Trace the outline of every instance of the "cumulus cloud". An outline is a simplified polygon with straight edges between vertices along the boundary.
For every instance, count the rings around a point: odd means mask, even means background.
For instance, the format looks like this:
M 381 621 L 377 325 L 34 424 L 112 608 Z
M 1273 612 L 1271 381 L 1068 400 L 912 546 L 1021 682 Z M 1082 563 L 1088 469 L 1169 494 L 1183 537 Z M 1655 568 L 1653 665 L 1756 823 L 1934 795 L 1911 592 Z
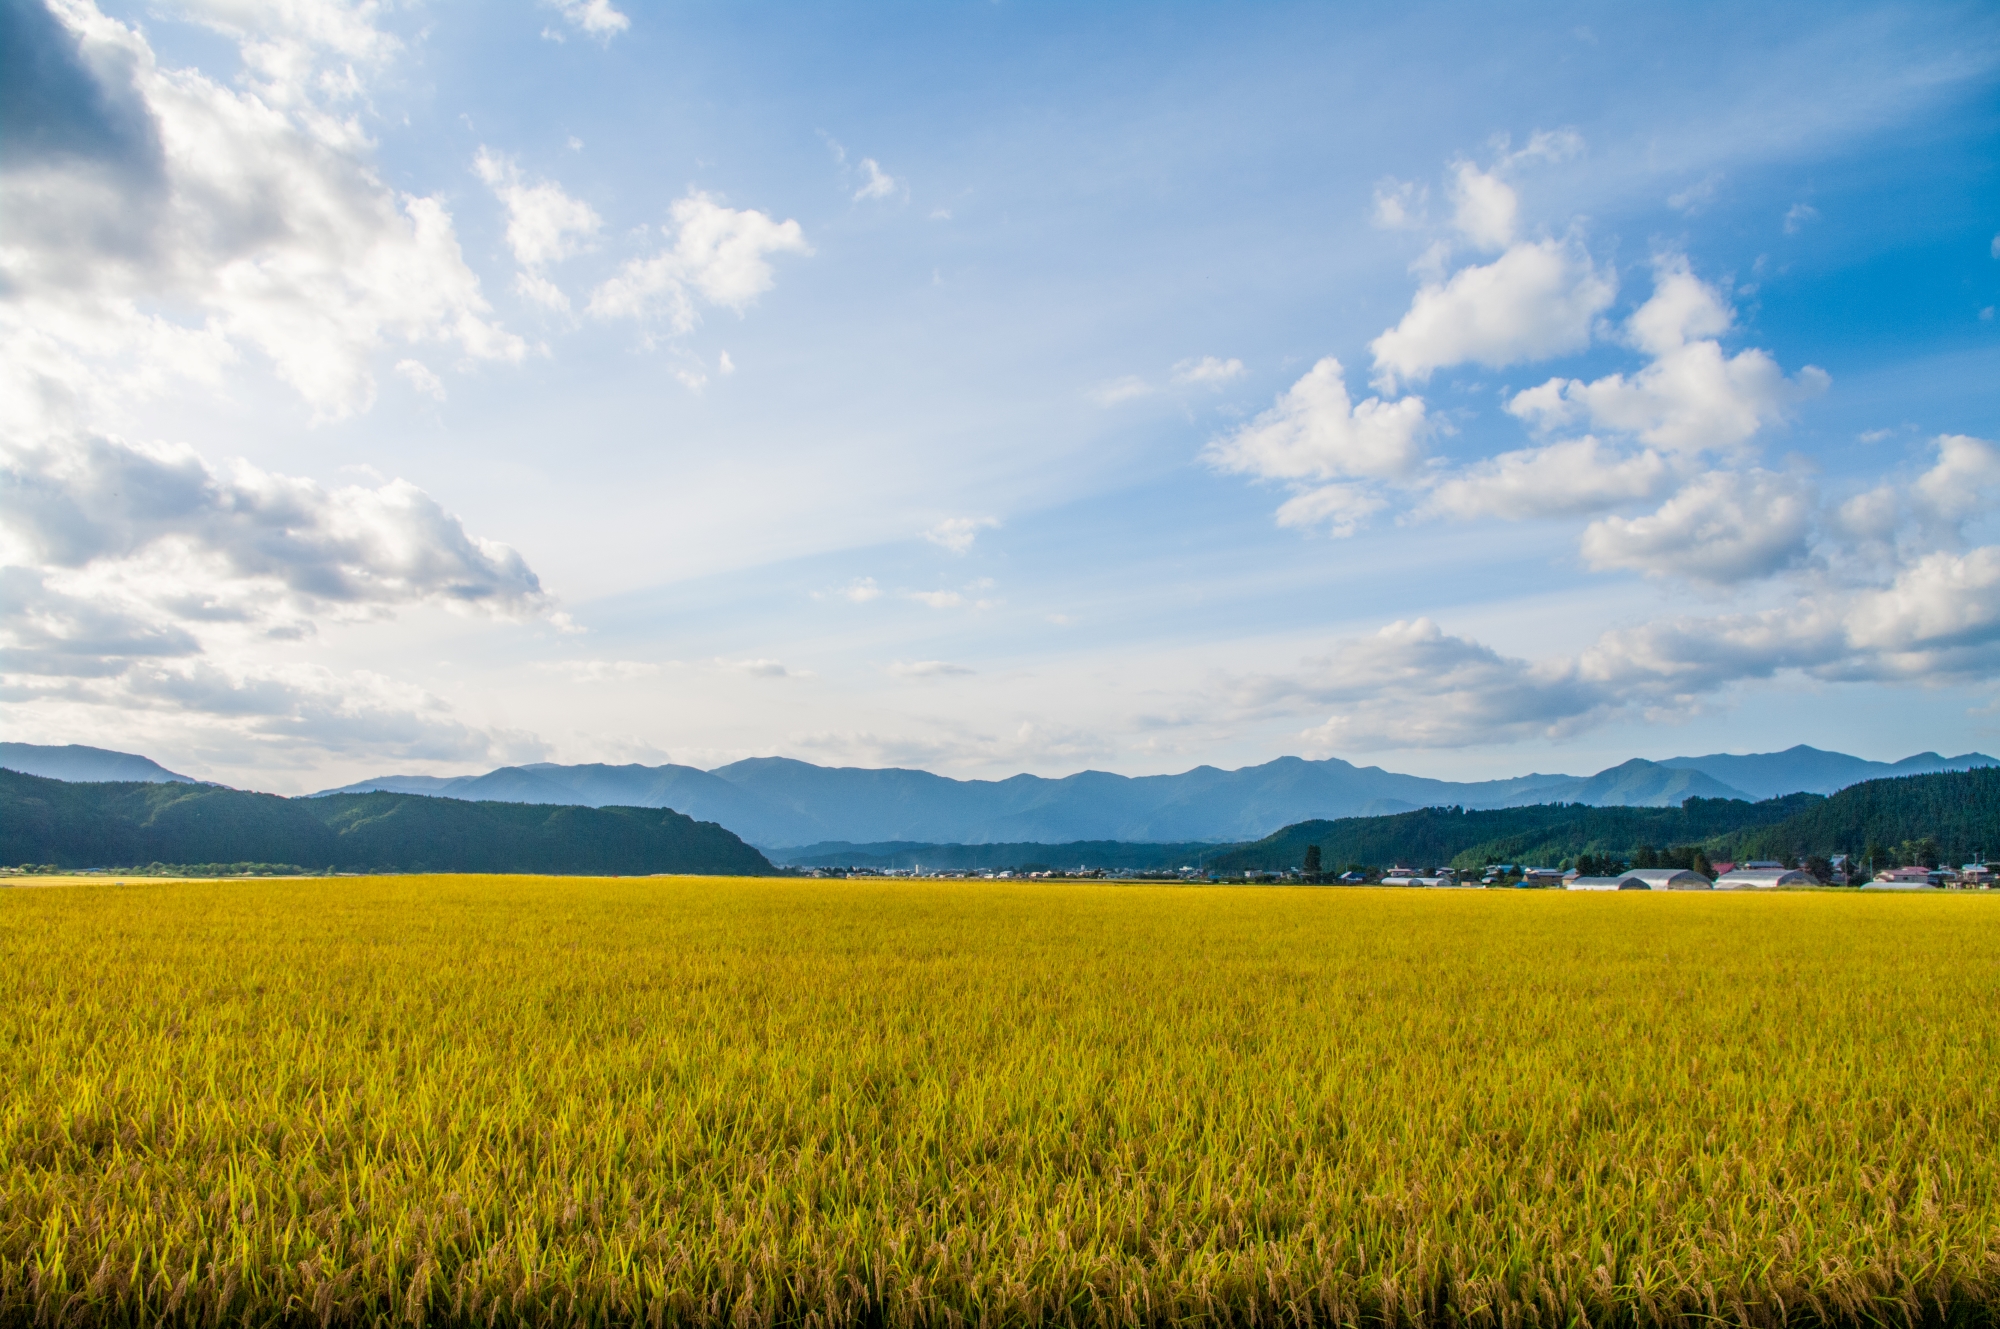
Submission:
M 439 401 L 446 400 L 447 394 L 443 381 L 424 363 L 413 358 L 400 360 L 395 367 L 395 372 L 416 390 Z
M 979 518 L 962 517 L 943 520 L 923 534 L 925 539 L 955 554 L 965 554 L 972 547 L 980 530 L 997 528 L 1000 524 L 997 518 L 985 517 Z
M 1793 205 L 1786 213 L 1783 222 L 1783 229 L 1786 235 L 1796 234 L 1805 226 L 1819 219 L 1819 211 L 1810 205 L 1802 203 Z
M 1677 616 L 1607 631 L 1580 653 L 1534 661 L 1503 655 L 1484 644 L 1449 634 L 1429 619 L 1394 622 L 1288 674 L 1226 680 L 1224 690 L 1240 713 L 1264 715 L 1319 711 L 1328 717 L 1301 735 L 1321 751 L 1445 748 L 1566 737 L 1616 718 L 1674 719 L 1733 685 L 1787 674 L 1826 682 L 1877 681 L 1932 684 L 1989 680 L 2000 666 L 2000 548 L 1984 547 L 1966 552 L 1937 551 L 1918 557 L 1879 586 L 1811 585 L 1784 607 L 1707 616 Z
M 1797 564 L 1806 556 L 1816 501 L 1810 489 L 1794 478 L 1753 469 L 1745 472 L 1711 472 L 1686 485 L 1653 513 L 1631 518 L 1612 516 L 1593 521 L 1583 534 L 1579 548 L 1592 567 L 1634 569 L 1653 576 L 1675 576 L 1723 586 L 1761 578 Z
M 1596 513 L 1636 500 L 1655 497 L 1674 481 L 1676 473 L 1666 458 L 1651 450 L 1623 453 L 1589 436 L 1510 452 L 1463 467 L 1440 480 L 1430 494 L 1429 507 L 1433 511 L 1460 517 L 1493 516 L 1511 520 Z
M 474 170 L 508 210 L 507 241 L 518 263 L 532 272 L 575 255 L 600 229 L 603 221 L 590 205 L 572 197 L 554 182 L 525 183 L 516 162 L 481 146 L 474 160 Z
M 587 35 L 606 42 L 629 28 L 631 20 L 607 0 L 547 0 L 569 24 Z
M 967 603 L 966 597 L 960 592 L 949 590 L 908 592 L 908 597 L 933 609 L 947 609 L 960 607 Z
M 1448 634 L 1429 618 L 1391 623 L 1370 636 L 1343 642 L 1335 654 L 1309 662 L 1296 675 L 1238 680 L 1232 686 L 1239 704 L 1255 709 L 1333 708 L 1331 716 L 1302 735 L 1313 748 L 1328 751 L 1360 751 L 1414 747 L 1448 747 L 1566 736 L 1598 717 L 1608 706 L 1604 694 L 1582 679 L 1572 662 L 1535 663 L 1503 656 L 1483 644 Z
M 1473 245 L 1486 250 L 1502 250 L 1514 240 L 1518 218 L 1518 196 L 1513 188 L 1495 174 L 1481 170 L 1471 162 L 1462 160 L 1453 164 L 1451 183 L 1454 227 Z
M 6 520 L 10 560 L 72 570 L 165 554 L 211 566 L 230 594 L 251 602 L 277 591 L 308 607 L 398 605 L 429 601 L 515 614 L 541 611 L 549 604 L 537 578 L 518 553 L 503 544 L 471 535 L 429 495 L 400 479 L 373 489 L 353 486 L 327 491 L 313 481 L 265 472 L 244 463 L 220 474 L 188 449 L 148 449 L 105 438 L 89 438 L 67 446 L 12 450 L 0 456 L 0 513 Z
M 1516 243 L 1491 264 L 1462 268 L 1445 281 L 1424 284 L 1401 321 L 1371 342 L 1378 388 L 1391 391 L 1398 379 L 1421 382 L 1437 369 L 1468 362 L 1499 367 L 1583 350 L 1589 343 L 1593 321 L 1612 303 L 1617 291 L 1616 277 L 1608 268 L 1601 271 L 1576 238 Z
M 628 261 L 616 276 L 600 285 L 592 295 L 589 312 L 600 317 L 644 318 L 663 308 L 677 332 L 687 332 L 698 322 L 697 300 L 740 311 L 775 284 L 770 254 L 811 254 L 798 221 L 776 222 L 760 211 L 731 209 L 703 191 L 692 191 L 670 208 L 672 243 L 653 257 Z
M 197 5 L 194 16 L 236 39 L 247 69 L 245 87 L 232 90 L 191 69 L 162 67 L 141 32 L 80 3 L 62 5 L 54 22 L 36 6 L 24 6 L 24 60 L 68 79 L 66 89 L 33 101 L 29 132 L 14 134 L 0 167 L 10 205 L 0 212 L 0 325 L 10 396 L 69 409 L 181 377 L 210 383 L 246 350 L 265 358 L 321 418 L 364 410 L 374 394 L 373 360 L 384 346 L 433 342 L 474 360 L 520 359 L 526 344 L 497 325 L 461 252 L 450 213 L 440 198 L 398 193 L 383 184 L 368 158 L 369 144 L 349 106 L 359 95 L 356 71 L 390 58 L 398 44 L 372 27 L 373 6 L 291 6 L 259 14 L 255 29 L 234 5 Z
M 1764 427 L 1781 421 L 1795 404 L 1824 391 L 1830 381 L 1823 371 L 1809 365 L 1789 380 L 1769 353 L 1753 348 L 1728 357 L 1716 340 L 1733 326 L 1733 312 L 1716 289 L 1693 275 L 1684 257 L 1672 256 L 1657 264 L 1654 294 L 1627 320 L 1627 341 L 1652 359 L 1646 367 L 1629 377 L 1621 373 L 1593 381 L 1555 379 L 1516 394 L 1506 409 L 1535 428 L 1546 431 L 1577 424 L 1632 435 L 1648 445 L 1679 451 L 1726 451 L 1744 443 Z
M 1389 402 L 1373 396 L 1357 404 L 1350 400 L 1339 360 L 1327 356 L 1281 396 L 1275 406 L 1231 434 L 1208 445 L 1203 458 L 1220 470 L 1282 480 L 1327 480 L 1340 477 L 1395 478 L 1409 475 L 1419 462 L 1427 424 L 1423 400 L 1412 396 Z

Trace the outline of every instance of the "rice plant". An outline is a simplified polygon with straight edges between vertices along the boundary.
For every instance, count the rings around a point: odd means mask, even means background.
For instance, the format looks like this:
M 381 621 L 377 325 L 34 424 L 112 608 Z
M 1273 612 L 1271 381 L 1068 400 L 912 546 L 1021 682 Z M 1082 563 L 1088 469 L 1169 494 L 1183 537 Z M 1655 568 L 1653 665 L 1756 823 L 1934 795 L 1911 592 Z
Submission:
M 2000 902 L 1981 898 L 1661 897 L 754 880 L 419 877 L 288 882 L 162 883 L 0 892 L 0 1320 L 20 1324 L 1279 1325 L 1740 1325 L 1993 1323 L 2000 1289 Z

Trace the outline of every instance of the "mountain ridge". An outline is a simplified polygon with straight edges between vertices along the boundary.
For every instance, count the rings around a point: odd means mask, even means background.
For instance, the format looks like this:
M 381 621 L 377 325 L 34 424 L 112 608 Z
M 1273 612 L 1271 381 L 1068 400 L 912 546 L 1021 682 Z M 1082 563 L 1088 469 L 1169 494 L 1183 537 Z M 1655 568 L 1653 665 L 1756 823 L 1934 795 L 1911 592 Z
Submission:
M 553 806 L 669 808 L 726 827 L 749 843 L 774 851 L 829 842 L 999 844 L 1248 842 L 1301 821 L 1395 814 L 1426 807 L 1503 808 L 1550 803 L 1669 808 L 1689 798 L 1761 800 L 1796 792 L 1829 794 L 1862 780 L 2000 765 L 1976 751 L 1949 758 L 1929 751 L 1889 764 L 1799 745 L 1782 752 L 1631 760 L 1587 776 L 1537 772 L 1505 779 L 1458 782 L 1404 774 L 1333 758 L 1284 757 L 1231 771 L 1204 764 L 1180 773 L 1131 777 L 1093 770 L 1058 778 L 1021 774 L 995 780 L 963 780 L 907 768 L 826 767 L 785 757 L 749 758 L 707 770 L 679 764 L 534 763 L 456 777 L 389 775 L 321 791 L 315 797 L 376 791 L 475 801 Z M 75 754 L 93 754 L 106 770 L 140 762 L 158 778 L 182 779 L 145 758 L 99 750 L 13 744 L 35 761 L 69 753 L 71 779 L 136 778 L 96 775 Z

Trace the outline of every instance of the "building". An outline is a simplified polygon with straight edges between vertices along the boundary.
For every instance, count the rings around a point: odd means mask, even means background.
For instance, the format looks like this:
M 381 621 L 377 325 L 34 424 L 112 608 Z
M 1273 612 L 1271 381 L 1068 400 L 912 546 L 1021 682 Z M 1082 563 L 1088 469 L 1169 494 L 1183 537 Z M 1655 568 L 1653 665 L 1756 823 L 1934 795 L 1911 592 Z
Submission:
M 1886 889 L 1926 889 L 1941 886 L 1945 874 L 1939 870 L 1915 866 L 1889 869 L 1877 874 L 1865 888 Z
M 1619 889 L 1624 890 L 1713 890 L 1713 883 L 1702 874 L 1683 869 L 1654 868 L 1631 870 L 1621 875 Z
M 1816 886 L 1820 884 L 1811 874 L 1800 870 L 1789 870 L 1781 867 L 1773 868 L 1751 867 L 1745 866 L 1723 874 L 1713 883 L 1716 889 L 1776 888 Z
M 1623 878 L 1615 876 L 1579 876 L 1571 877 L 1566 883 L 1566 889 L 1589 891 L 1615 891 L 1621 888 L 1620 884 Z

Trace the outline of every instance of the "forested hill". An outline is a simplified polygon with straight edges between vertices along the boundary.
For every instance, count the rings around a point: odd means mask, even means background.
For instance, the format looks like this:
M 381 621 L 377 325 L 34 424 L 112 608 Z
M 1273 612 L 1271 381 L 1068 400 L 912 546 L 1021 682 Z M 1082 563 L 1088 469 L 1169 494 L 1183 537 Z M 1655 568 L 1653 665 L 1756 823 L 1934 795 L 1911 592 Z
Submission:
M 1213 853 L 1203 861 L 1218 871 L 1280 870 L 1301 865 L 1307 845 L 1317 844 L 1329 872 L 1351 864 L 1476 867 L 1495 862 L 1554 866 L 1585 852 L 1629 861 L 1640 847 L 1698 846 L 1713 859 L 1787 858 L 1865 852 L 1872 843 L 1888 851 L 1929 840 L 1928 852 L 1951 864 L 2000 851 L 2000 768 L 1868 780 L 1833 795 L 1794 794 L 1761 802 L 1692 798 L 1678 808 L 1597 807 L 1563 803 L 1491 810 L 1432 808 L 1390 816 L 1302 822 L 1259 841 Z
M 2000 767 L 1876 780 L 1852 786 L 1777 824 L 1741 832 L 1719 845 L 1737 858 L 1775 858 L 1839 852 L 1861 854 L 1874 844 L 1892 852 L 1903 845 L 1931 839 L 1939 861 L 1954 864 L 2000 853 Z
M 1703 842 L 1750 827 L 1773 825 L 1826 800 L 1814 794 L 1795 794 L 1758 803 L 1739 800 L 1692 798 L 1675 808 L 1597 807 L 1580 804 L 1548 804 L 1502 809 L 1429 808 L 1390 816 L 1301 822 L 1262 840 L 1210 856 L 1206 865 L 1219 871 L 1280 870 L 1301 865 L 1307 845 L 1318 844 L 1329 872 L 1351 864 L 1476 867 L 1492 862 L 1550 864 L 1585 851 L 1625 854 L 1642 843 L 1658 846 Z
M 545 806 L 475 802 L 384 793 L 293 799 L 197 784 L 69 783 L 0 770 L 0 864 L 48 864 L 71 868 L 243 862 L 294 864 L 314 869 L 580 874 L 707 873 L 760 876 L 775 871 L 764 856 L 721 827 L 660 808 Z

